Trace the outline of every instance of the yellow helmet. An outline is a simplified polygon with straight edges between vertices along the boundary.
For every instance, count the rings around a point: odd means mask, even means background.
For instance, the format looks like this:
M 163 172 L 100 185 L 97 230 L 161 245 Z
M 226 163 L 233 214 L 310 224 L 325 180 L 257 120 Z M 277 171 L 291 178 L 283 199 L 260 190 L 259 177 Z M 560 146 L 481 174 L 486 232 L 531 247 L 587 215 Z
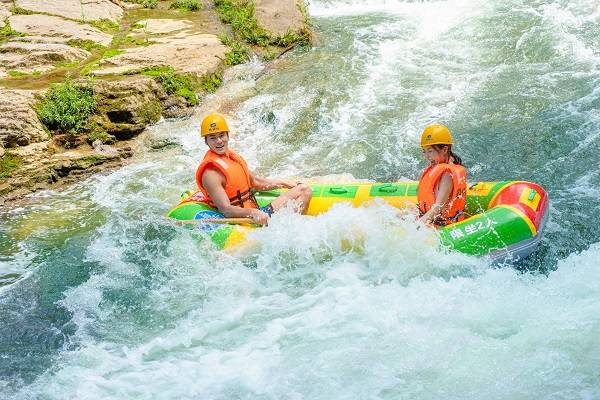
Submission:
M 216 113 L 211 113 L 205 117 L 202 121 L 201 126 L 201 137 L 204 137 L 208 135 L 225 132 L 229 132 L 229 129 L 224 117 L 220 114 Z
M 433 124 L 426 127 L 423 132 L 421 138 L 421 147 L 424 147 L 438 144 L 442 144 L 453 145 L 453 139 L 450 130 L 446 126 L 439 124 Z

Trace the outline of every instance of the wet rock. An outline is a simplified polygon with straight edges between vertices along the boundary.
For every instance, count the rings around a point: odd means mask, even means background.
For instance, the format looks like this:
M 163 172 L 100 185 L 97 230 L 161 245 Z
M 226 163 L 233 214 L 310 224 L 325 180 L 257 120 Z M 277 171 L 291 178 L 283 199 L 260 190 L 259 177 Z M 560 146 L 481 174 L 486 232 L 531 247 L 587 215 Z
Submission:
M 123 10 L 116 4 L 108 0 L 14 0 L 15 7 L 35 12 L 42 12 L 46 14 L 56 15 L 75 20 L 90 21 L 106 19 L 117 23 L 123 17 Z
M 172 36 L 152 38 L 159 43 L 143 47 L 126 49 L 124 54 L 100 61 L 100 69 L 93 71 L 93 75 L 121 74 L 127 72 L 136 72 L 147 68 L 161 66 L 172 66 L 177 72 L 190 73 L 199 76 L 215 72 L 225 57 L 225 53 L 229 50 L 214 34 L 188 34 L 182 32 Z
M 0 3 L 0 29 L 5 27 L 6 25 L 5 21 L 11 14 L 7 5 Z
M 90 56 L 89 52 L 85 50 L 60 43 L 33 42 L 21 41 L 16 39 L 5 43 L 0 46 L 0 77 L 6 76 L 9 71 L 14 70 L 22 72 L 29 73 L 36 71 L 44 72 L 55 68 L 56 63 L 66 63 L 78 60 L 83 60 Z
M 187 100 L 182 97 L 171 95 L 161 102 L 162 110 L 162 115 L 166 118 L 178 118 L 187 117 L 191 116 L 193 112 L 193 108 L 189 106 Z
M 91 25 L 79 23 L 54 16 L 42 15 L 12 15 L 9 20 L 12 29 L 28 35 L 39 36 L 46 38 L 48 42 L 65 42 L 69 40 L 89 40 L 105 46 L 111 45 L 112 36 L 101 31 Z
M 115 136 L 119 140 L 129 139 L 143 131 L 147 125 L 157 122 L 161 115 L 161 100 L 168 97 L 160 85 L 156 83 L 154 79 L 143 76 L 131 76 L 118 81 L 111 81 L 99 80 L 94 83 L 94 92 L 98 99 L 98 115 L 93 117 L 96 124 L 108 133 Z
M 131 146 L 124 145 L 110 149 L 104 148 L 100 151 L 92 148 L 80 148 L 61 152 L 51 145 L 50 141 L 24 146 L 10 151 L 12 153 L 28 161 L 13 176 L 6 179 L 0 179 L 0 196 L 8 196 L 1 200 L 20 197 L 29 192 L 41 189 L 58 187 L 76 182 L 85 177 L 101 171 L 123 165 L 126 159 L 134 155 Z
M 100 140 L 96 140 L 92 143 L 92 147 L 96 150 L 96 153 L 105 156 L 110 156 L 114 157 L 118 156 L 119 153 L 117 149 L 112 146 L 105 144 L 103 144 Z
M 31 143 L 43 141 L 48 139 L 48 135 L 44 130 L 38 119 L 33 107 L 36 101 L 34 97 L 34 92 L 25 90 L 10 90 L 0 88 L 0 144 L 5 148 L 27 145 Z
M 153 151 L 157 151 L 166 149 L 170 148 L 174 148 L 181 147 L 180 143 L 173 139 L 169 138 L 163 138 L 152 138 L 147 140 L 147 146 Z
M 169 33 L 190 28 L 194 25 L 189 21 L 184 20 L 166 19 L 148 19 L 146 20 L 141 20 L 137 22 L 138 25 L 142 25 L 145 27 L 135 29 L 134 32 L 142 32 L 152 34 L 162 34 Z
M 255 17 L 259 26 L 268 31 L 271 35 L 275 37 L 284 35 L 287 31 L 299 32 L 306 28 L 304 15 L 300 11 L 300 6 L 304 4 L 302 0 L 255 0 Z

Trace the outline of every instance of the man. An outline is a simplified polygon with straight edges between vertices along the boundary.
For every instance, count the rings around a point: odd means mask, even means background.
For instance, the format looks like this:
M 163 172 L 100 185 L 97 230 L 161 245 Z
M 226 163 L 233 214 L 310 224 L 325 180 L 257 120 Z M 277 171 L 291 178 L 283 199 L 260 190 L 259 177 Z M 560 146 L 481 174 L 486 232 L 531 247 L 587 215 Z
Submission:
M 216 208 L 227 218 L 244 217 L 251 218 L 256 224 L 265 225 L 271 215 L 292 200 L 297 202 L 296 212 L 305 213 L 312 195 L 310 187 L 301 183 L 293 185 L 281 180 L 262 178 L 254 175 L 250 172 L 244 159 L 228 147 L 229 135 L 229 128 L 223 116 L 214 112 L 203 119 L 201 126 L 201 135 L 209 148 L 196 172 L 196 181 L 200 191 L 204 194 L 209 205 Z M 290 190 L 283 193 L 268 205 L 264 207 L 259 207 L 254 196 L 254 192 L 274 189 L 285 188 Z

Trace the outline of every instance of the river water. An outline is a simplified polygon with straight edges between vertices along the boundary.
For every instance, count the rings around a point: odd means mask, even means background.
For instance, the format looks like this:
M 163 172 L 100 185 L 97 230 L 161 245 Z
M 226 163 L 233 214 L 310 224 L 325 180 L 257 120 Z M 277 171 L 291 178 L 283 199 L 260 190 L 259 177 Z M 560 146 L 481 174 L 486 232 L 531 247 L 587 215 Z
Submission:
M 314 0 L 309 7 L 318 40 L 311 50 L 298 50 L 263 75 L 257 62 L 232 70 L 223 89 L 207 99 L 194 119 L 158 123 L 140 140 L 141 153 L 125 168 L 91 178 L 62 192 L 42 192 L 30 197 L 27 204 L 0 214 L 0 397 L 15 399 L 545 399 L 600 399 L 600 154 L 600 7 L 597 1 L 454 0 L 442 1 Z M 197 135 L 200 116 L 217 107 L 230 111 L 233 143 L 260 175 L 342 181 L 416 179 L 423 166 L 417 141 L 424 125 L 437 121 L 450 125 L 472 180 L 525 179 L 545 186 L 551 198 L 550 217 L 540 248 L 529 260 L 513 266 L 493 266 L 486 260 L 448 253 L 431 245 L 431 233 L 416 229 L 411 219 L 395 221 L 394 211 L 381 203 L 357 210 L 342 206 L 316 218 L 295 216 L 287 210 L 274 217 L 269 227 L 253 233 L 254 252 L 243 257 L 217 252 L 200 233 L 165 223 L 164 216 L 183 190 L 193 187 L 193 171 L 205 149 Z

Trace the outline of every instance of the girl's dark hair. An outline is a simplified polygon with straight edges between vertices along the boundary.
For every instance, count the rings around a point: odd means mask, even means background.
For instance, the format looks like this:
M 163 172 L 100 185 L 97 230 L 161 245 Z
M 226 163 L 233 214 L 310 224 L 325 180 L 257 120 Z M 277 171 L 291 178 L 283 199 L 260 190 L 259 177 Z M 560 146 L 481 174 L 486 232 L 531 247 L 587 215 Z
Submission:
M 442 149 L 443 149 L 444 145 L 448 147 L 448 152 L 449 156 L 453 158 L 455 164 L 462 165 L 464 166 L 462 159 L 452 151 L 452 145 L 439 144 L 431 146 L 434 148 L 438 151 Z

